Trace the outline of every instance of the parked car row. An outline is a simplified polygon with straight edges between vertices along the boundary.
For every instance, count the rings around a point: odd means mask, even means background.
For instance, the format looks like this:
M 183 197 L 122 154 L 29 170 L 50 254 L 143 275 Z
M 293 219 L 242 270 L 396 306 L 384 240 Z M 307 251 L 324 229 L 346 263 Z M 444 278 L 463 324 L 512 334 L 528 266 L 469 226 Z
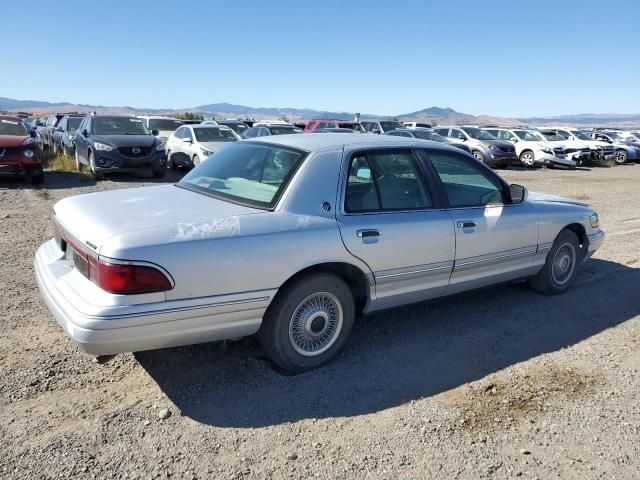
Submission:
M 433 127 L 428 123 L 387 120 L 365 121 L 360 122 L 335 119 L 311 119 L 299 127 L 283 120 L 246 121 L 237 119 L 194 121 L 162 116 L 134 116 L 68 113 L 51 115 L 44 119 L 37 119 L 26 125 L 33 130 L 40 151 L 48 149 L 75 158 L 78 169 L 87 168 L 94 178 L 100 178 L 103 174 L 115 171 L 149 170 L 157 179 L 165 175 L 165 166 L 193 168 L 217 151 L 234 141 L 279 135 L 309 133 L 349 133 L 378 134 L 448 143 L 470 154 L 478 161 L 495 168 L 506 168 L 518 164 L 526 167 L 545 166 L 559 168 L 572 168 L 599 160 L 614 160 L 618 164 L 640 160 L 640 131 L 624 131 L 612 129 L 542 128 L 528 127 L 457 125 Z

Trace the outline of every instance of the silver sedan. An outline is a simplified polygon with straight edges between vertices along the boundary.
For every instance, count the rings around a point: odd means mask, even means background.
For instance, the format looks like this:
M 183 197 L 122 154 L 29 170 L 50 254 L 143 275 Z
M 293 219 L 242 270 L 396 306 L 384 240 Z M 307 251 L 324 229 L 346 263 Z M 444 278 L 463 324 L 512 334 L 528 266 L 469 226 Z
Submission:
M 35 271 L 42 295 L 60 325 L 84 351 L 97 356 L 191 344 L 257 334 L 268 356 L 286 370 L 301 371 L 319 366 L 334 356 L 346 342 L 356 315 L 509 281 L 528 280 L 532 288 L 544 294 L 561 294 L 573 284 L 579 265 L 604 242 L 597 215 L 588 205 L 563 198 L 530 193 L 520 185 L 511 185 L 465 152 L 439 143 L 398 137 L 327 134 L 319 135 L 288 135 L 233 143 L 187 174 L 178 184 L 93 193 L 64 199 L 55 205 L 55 238 L 43 244 L 35 256 Z

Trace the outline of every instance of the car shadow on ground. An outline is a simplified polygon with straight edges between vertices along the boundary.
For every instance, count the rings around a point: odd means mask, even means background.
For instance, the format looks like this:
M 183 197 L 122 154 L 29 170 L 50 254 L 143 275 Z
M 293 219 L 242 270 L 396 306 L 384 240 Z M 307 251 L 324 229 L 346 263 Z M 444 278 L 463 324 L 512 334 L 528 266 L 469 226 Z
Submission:
M 439 393 L 484 377 L 489 374 L 539 355 L 568 347 L 640 314 L 637 287 L 640 283 L 640 270 L 607 261 L 593 259 L 581 268 L 577 283 L 571 290 L 560 296 L 543 296 L 532 291 L 523 283 L 492 288 L 380 313 L 359 320 L 345 349 L 334 362 L 317 370 L 294 376 L 284 375 L 263 359 L 255 339 L 249 338 L 236 342 L 220 342 L 179 348 L 135 353 L 136 359 L 184 415 L 202 423 L 222 427 L 262 427 L 305 419 L 355 416 L 375 412 Z

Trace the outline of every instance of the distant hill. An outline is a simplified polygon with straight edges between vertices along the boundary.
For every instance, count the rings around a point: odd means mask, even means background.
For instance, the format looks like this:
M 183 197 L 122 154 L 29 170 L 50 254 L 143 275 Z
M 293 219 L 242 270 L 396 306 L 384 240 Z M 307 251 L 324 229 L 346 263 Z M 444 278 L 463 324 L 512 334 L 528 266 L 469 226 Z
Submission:
M 326 118 L 350 120 L 354 118 L 354 113 L 325 111 L 303 108 L 254 107 L 227 103 L 216 103 L 181 109 L 155 109 L 126 106 L 117 107 L 81 104 L 73 104 L 68 102 L 52 103 L 44 101 L 26 100 L 18 100 L 0 97 L 0 110 L 25 111 L 40 115 L 58 112 L 92 112 L 118 114 L 138 114 L 175 115 L 186 112 L 199 113 L 217 118 L 236 118 L 275 119 L 285 117 L 293 121 L 298 121 L 313 118 Z M 512 118 L 484 115 L 475 115 L 459 112 L 449 108 L 431 107 L 409 113 L 392 116 L 386 116 L 364 113 L 360 115 L 362 120 L 396 118 L 401 121 L 418 121 L 441 125 L 454 124 L 489 124 L 512 125 L 524 124 L 535 125 L 617 126 L 640 126 L 640 114 L 619 114 L 615 113 L 599 114 L 583 114 L 546 117 Z

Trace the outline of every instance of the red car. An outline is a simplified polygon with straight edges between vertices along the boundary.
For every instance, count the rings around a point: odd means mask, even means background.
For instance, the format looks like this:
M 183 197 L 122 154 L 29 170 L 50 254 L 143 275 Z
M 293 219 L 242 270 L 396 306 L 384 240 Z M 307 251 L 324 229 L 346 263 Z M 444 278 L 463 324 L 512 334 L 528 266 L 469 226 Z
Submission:
M 11 176 L 29 176 L 33 184 L 42 183 L 44 180 L 44 176 L 41 152 L 39 147 L 30 130 L 21 119 L 17 117 L 0 115 L 0 176 L 10 175 Z
M 360 123 L 351 121 L 340 120 L 322 119 L 314 119 L 308 121 L 304 130 L 305 134 L 306 133 L 312 132 L 318 129 L 331 128 L 346 128 L 351 129 L 357 132 L 363 133 L 364 129 L 361 127 Z

